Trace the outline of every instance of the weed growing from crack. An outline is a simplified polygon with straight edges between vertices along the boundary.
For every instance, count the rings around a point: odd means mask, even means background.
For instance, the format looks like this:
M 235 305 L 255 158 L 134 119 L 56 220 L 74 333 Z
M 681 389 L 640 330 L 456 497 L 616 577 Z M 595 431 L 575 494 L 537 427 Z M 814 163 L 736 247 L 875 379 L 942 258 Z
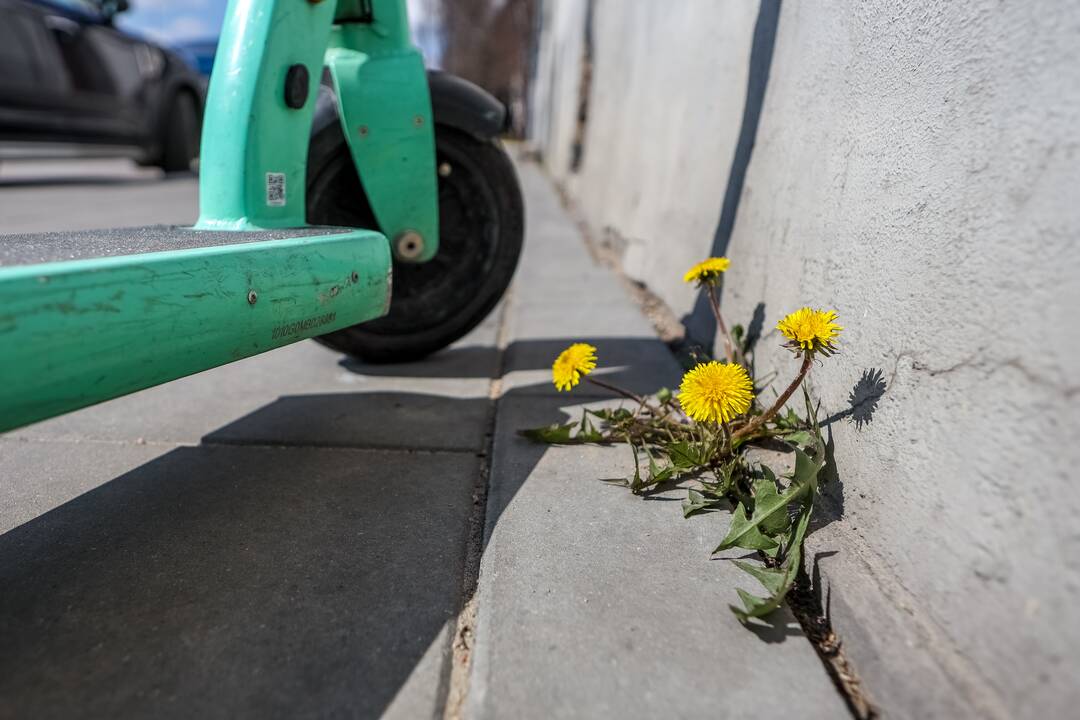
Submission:
M 677 484 L 688 489 L 682 505 L 684 516 L 727 508 L 733 514 L 729 530 L 713 554 L 736 547 L 758 552 L 758 562 L 732 561 L 765 587 L 764 597 L 736 588 L 741 604 L 730 607 L 741 622 L 764 617 L 780 607 L 796 580 L 826 452 L 816 410 L 803 383 L 817 358 L 828 358 L 837 351 L 836 340 L 841 330 L 835 312 L 804 307 L 786 316 L 776 325 L 801 365 L 795 377 L 770 407 L 759 407 L 741 331 L 729 332 L 714 292 L 731 263 L 725 258 L 709 258 L 690 269 L 683 279 L 706 291 L 724 343 L 726 362 L 701 362 L 686 373 L 677 393 L 665 389 L 647 398 L 589 375 L 597 366 L 596 347 L 582 343 L 573 344 L 554 361 L 553 382 L 558 390 L 570 390 L 582 380 L 604 388 L 631 402 L 616 409 L 585 409 L 580 420 L 520 431 L 527 438 L 551 444 L 626 443 L 634 456 L 634 475 L 618 482 L 640 496 Z M 767 443 L 781 443 L 795 454 L 793 470 L 780 476 L 765 464 L 748 459 L 747 449 Z M 786 406 L 792 395 L 802 386 L 805 416 Z

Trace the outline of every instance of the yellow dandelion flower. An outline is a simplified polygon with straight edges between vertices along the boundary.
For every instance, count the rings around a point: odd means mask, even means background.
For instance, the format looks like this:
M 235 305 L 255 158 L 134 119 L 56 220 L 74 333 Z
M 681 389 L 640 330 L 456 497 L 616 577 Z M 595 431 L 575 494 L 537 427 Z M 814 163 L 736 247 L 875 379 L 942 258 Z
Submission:
M 724 364 L 713 361 L 706 364 L 699 364 L 684 375 L 680 388 L 679 400 L 685 413 L 697 422 L 726 422 L 750 409 L 753 398 L 753 385 L 746 370 L 739 364 Z
M 806 306 L 786 316 L 777 324 L 777 328 L 789 341 L 789 346 L 811 352 L 819 352 L 828 355 L 835 351 L 835 339 L 843 328 L 834 322 L 838 317 L 836 311 L 817 310 Z
M 716 283 L 719 279 L 721 274 L 729 268 L 730 264 L 730 260 L 725 257 L 711 257 L 696 264 L 686 272 L 683 279 L 685 283 L 695 282 L 702 284 L 711 284 Z
M 596 366 L 596 347 L 583 343 L 575 343 L 562 352 L 553 363 L 552 370 L 553 382 L 558 391 L 568 391 L 579 383 L 582 376 L 589 374 Z

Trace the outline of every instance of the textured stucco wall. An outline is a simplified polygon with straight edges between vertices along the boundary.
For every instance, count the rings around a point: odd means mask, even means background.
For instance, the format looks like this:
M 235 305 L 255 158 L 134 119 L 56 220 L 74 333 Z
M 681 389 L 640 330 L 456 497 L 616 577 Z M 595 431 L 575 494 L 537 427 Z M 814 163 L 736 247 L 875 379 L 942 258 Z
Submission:
M 542 2 L 540 9 L 540 33 L 532 85 L 532 104 L 539 108 L 529 119 L 528 135 L 535 145 L 543 151 L 545 166 L 557 177 L 563 178 L 569 171 L 577 117 L 588 0 L 560 0 L 555 2 Z
M 624 246 L 623 267 L 630 276 L 647 282 L 671 307 L 690 307 L 695 292 L 681 281 L 682 272 L 709 248 L 715 231 L 743 111 L 748 59 L 757 6 L 754 2 L 717 3 L 712 0 L 682 0 L 675 5 L 635 0 L 595 0 L 593 23 L 593 68 L 581 166 L 571 172 L 571 148 L 575 139 L 587 8 L 586 0 L 563 0 L 544 4 L 552 19 L 542 34 L 534 104 L 541 109 L 535 116 L 539 125 L 532 136 L 544 151 L 545 166 L 575 196 L 588 224 L 601 234 L 611 229 Z
M 843 353 L 814 368 L 812 387 L 826 414 L 843 414 L 862 373 L 879 372 L 885 389 L 869 422 L 860 426 L 845 414 L 830 423 L 836 470 L 822 526 L 808 541 L 830 591 L 834 624 L 873 695 L 893 717 L 1071 717 L 1080 701 L 1076 675 L 1080 662 L 1080 410 L 1080 335 L 1073 312 L 1080 304 L 1080 14 L 1076 3 L 941 2 L 784 3 L 761 118 L 728 252 L 734 263 L 722 302 L 730 321 L 746 323 L 763 303 L 765 332 L 756 355 L 757 375 L 796 370 L 771 329 L 779 317 L 803 304 L 836 308 L 845 324 Z M 646 172 L 670 178 L 670 192 L 643 195 L 620 161 L 642 156 L 637 138 L 617 126 L 641 121 L 621 114 L 638 81 L 635 75 L 600 66 L 595 71 L 621 80 L 607 95 L 594 94 L 589 133 L 584 168 L 575 176 L 552 164 L 596 230 L 608 225 L 641 242 L 625 258 L 681 314 L 691 302 L 652 272 L 676 272 L 669 260 L 707 254 L 723 188 L 702 194 L 668 174 L 679 163 L 693 179 L 730 160 L 731 148 L 699 134 L 658 133 Z M 664 108 L 702 90 L 673 70 L 650 69 L 643 104 Z M 746 79 L 719 60 L 712 94 L 741 99 Z M 673 210 L 705 231 L 674 234 L 641 218 L 666 218 Z M 715 4 L 713 26 L 730 23 L 731 3 Z M 624 30 L 623 43 L 645 43 L 648 29 Z M 674 15 L 704 12 L 694 2 L 665 8 Z M 712 106 L 716 127 L 728 127 L 728 107 Z M 620 23 L 648 13 L 629 1 Z M 653 63 L 673 63 L 662 53 L 652 54 Z

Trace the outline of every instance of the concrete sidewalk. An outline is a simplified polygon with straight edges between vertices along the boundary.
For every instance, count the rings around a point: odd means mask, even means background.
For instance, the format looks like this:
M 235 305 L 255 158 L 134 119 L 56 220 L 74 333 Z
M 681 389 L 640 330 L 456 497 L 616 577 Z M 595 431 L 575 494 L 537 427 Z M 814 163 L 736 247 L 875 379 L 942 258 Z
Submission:
M 527 249 L 512 290 L 498 311 L 464 341 L 420 364 L 364 367 L 308 341 L 0 437 L 0 717 L 441 717 L 447 712 L 470 718 L 743 717 L 798 712 L 802 717 L 841 718 L 847 711 L 812 649 L 789 615 L 757 634 L 740 627 L 726 606 L 750 580 L 729 562 L 709 559 L 728 522 L 722 513 L 682 520 L 678 492 L 645 501 L 597 480 L 628 473 L 626 448 L 547 448 L 519 439 L 516 430 L 565 418 L 585 403 L 606 400 L 581 389 L 570 395 L 555 393 L 549 382 L 550 361 L 571 341 L 597 344 L 602 368 L 620 383 L 645 392 L 677 383 L 680 369 L 611 273 L 594 265 L 549 184 L 532 165 L 521 166 L 528 212 Z M 458 612 L 470 596 L 477 612 L 459 629 Z M 463 629 L 471 652 L 453 654 L 452 639 Z M 164 187 L 172 198 L 186 191 L 172 179 Z M 479 579 L 469 560 L 481 550 Z

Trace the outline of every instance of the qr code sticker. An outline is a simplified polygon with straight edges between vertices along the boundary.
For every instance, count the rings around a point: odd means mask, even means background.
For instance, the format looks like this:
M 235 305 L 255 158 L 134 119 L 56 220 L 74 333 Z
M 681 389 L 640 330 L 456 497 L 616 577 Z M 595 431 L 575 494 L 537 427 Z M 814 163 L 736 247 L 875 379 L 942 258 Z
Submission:
M 286 177 L 284 173 L 277 173 L 269 172 L 265 174 L 266 186 L 266 205 L 274 207 L 286 205 Z

